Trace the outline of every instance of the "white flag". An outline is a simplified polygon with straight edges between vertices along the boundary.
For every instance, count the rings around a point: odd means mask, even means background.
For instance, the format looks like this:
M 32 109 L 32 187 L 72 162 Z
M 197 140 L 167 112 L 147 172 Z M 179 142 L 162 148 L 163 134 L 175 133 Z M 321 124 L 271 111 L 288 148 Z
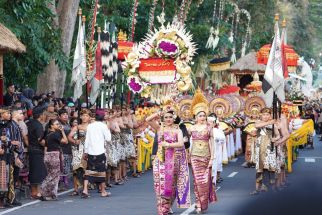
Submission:
M 74 85 L 74 97 L 73 95 L 74 100 L 75 100 L 81 97 L 82 93 L 82 86 L 87 83 L 86 82 L 86 57 L 85 36 L 84 26 L 82 24 L 82 22 L 81 17 L 79 17 L 79 25 L 77 39 L 73 63 L 72 78 L 72 82 Z
M 283 103 L 285 99 L 284 84 L 283 67 L 282 62 L 282 50 L 280 36 L 279 31 L 278 22 L 276 22 L 275 27 L 275 34 L 273 42 L 271 47 L 268 61 L 265 72 L 262 86 L 263 92 L 263 96 L 262 96 L 265 101 L 267 107 L 272 107 L 273 99 L 273 93 L 275 92 L 277 96 L 278 99 Z

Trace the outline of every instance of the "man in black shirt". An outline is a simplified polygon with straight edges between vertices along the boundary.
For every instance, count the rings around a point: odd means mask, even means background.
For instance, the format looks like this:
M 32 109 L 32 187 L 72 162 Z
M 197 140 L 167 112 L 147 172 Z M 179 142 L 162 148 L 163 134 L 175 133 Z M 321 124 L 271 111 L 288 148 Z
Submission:
M 24 150 L 22 133 L 18 124 L 19 121 L 23 119 L 23 113 L 21 109 L 14 109 L 11 111 L 12 119 L 8 124 L 8 128 L 9 138 L 10 140 L 8 144 L 9 150 L 9 154 L 8 158 L 9 162 L 9 182 L 8 199 L 8 203 L 12 205 L 13 206 L 19 206 L 22 204 L 16 200 L 15 189 L 14 190 L 15 184 L 19 178 L 19 174 L 20 170 L 23 166 L 23 154 Z
M 8 106 L 8 107 L 12 106 L 14 101 L 17 99 L 15 93 L 15 85 L 11 83 L 9 83 L 7 87 L 7 91 L 5 95 L 4 96 L 4 106 Z
M 3 207 L 5 202 L 3 201 L 6 199 L 6 195 L 8 191 L 8 171 L 7 152 L 8 146 L 7 148 L 8 142 L 7 129 L 9 120 L 11 119 L 11 115 L 9 110 L 5 109 L 1 109 L 0 112 L 1 117 L 0 122 L 0 133 L 1 137 L 0 156 L 0 163 L 1 167 L 0 176 L 0 206 Z
M 72 155 L 71 143 L 70 142 L 67 144 L 61 144 L 61 146 L 64 158 L 64 169 L 62 175 L 64 184 L 66 189 L 68 186 L 68 177 L 69 177 L 71 173 L 71 169 Z M 65 132 L 66 136 L 68 136 L 71 130 L 71 126 L 69 124 L 69 117 L 68 112 L 64 109 L 60 109 L 58 112 L 59 118 L 60 119 L 58 119 L 61 124 L 62 125 Z
M 44 111 L 44 109 L 40 107 L 36 107 L 33 111 L 33 119 L 31 119 L 27 122 L 28 132 L 28 138 L 29 144 L 28 148 L 29 156 L 29 181 L 31 185 L 31 198 L 37 199 L 41 197 L 40 190 L 40 186 L 42 182 L 45 178 L 47 174 L 46 167 L 44 163 L 44 147 L 45 145 L 43 124 L 45 120 Z

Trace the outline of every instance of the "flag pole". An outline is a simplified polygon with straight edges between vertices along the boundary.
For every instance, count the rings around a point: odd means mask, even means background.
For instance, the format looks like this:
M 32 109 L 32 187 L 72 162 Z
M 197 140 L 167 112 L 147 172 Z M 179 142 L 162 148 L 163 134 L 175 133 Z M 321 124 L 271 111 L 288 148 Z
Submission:
M 89 82 L 88 78 L 87 78 L 85 90 L 85 94 L 86 98 L 85 99 L 86 103 L 86 107 L 89 108 L 88 93 Z M 85 28 L 86 16 L 83 15 L 82 18 L 83 27 L 84 31 L 84 40 L 85 38 L 85 34 L 86 36 L 85 32 Z M 90 69 L 89 67 L 88 69 Z M 85 45 L 86 47 L 86 44 Z M 88 74 L 88 71 L 87 72 Z
M 277 96 L 275 92 L 275 91 L 274 89 L 273 96 L 273 102 L 272 106 L 273 110 L 272 113 L 273 111 L 273 119 L 276 120 L 277 120 Z M 275 135 L 275 124 L 273 124 L 272 127 L 273 131 L 272 129 L 272 137 L 276 136 Z M 274 18 L 275 22 L 278 22 L 279 20 L 279 14 L 277 13 Z M 274 144 L 275 143 L 271 142 L 271 151 L 275 150 L 274 149 Z M 274 81 L 275 72 L 274 70 L 273 73 L 273 79 Z M 273 48 L 275 49 L 275 47 L 270 47 Z M 275 31 L 277 30 L 275 29 L 274 29 Z M 276 47 L 276 42 L 275 45 Z

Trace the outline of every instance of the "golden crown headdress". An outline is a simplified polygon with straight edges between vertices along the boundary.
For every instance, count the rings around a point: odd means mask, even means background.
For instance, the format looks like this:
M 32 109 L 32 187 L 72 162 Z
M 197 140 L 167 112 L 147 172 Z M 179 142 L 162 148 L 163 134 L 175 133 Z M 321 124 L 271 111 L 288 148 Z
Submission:
M 191 111 L 193 115 L 196 115 L 201 112 L 205 112 L 207 116 L 209 112 L 208 103 L 208 101 L 200 89 L 199 87 L 196 91 L 192 100 L 191 107 Z

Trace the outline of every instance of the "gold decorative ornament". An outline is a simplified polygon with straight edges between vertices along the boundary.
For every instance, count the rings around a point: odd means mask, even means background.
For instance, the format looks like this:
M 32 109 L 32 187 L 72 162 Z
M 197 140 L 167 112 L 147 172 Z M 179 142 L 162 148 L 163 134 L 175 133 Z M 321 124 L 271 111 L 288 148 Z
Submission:
M 225 118 L 231 115 L 232 115 L 233 112 L 232 107 L 227 99 L 226 99 L 222 97 L 215 97 L 210 103 L 209 107 L 211 112 L 217 114 L 215 115 L 219 118 Z
M 261 110 L 265 107 L 265 103 L 263 99 L 261 97 L 257 96 L 253 96 L 253 97 L 248 98 L 245 103 L 245 114 L 250 117 L 251 116 L 257 116 Z
M 187 96 L 182 99 L 175 102 L 178 103 L 178 114 L 181 119 L 185 120 L 189 120 L 193 118 L 193 117 L 190 110 L 191 110 L 192 98 L 191 96 Z
M 208 103 L 208 101 L 200 89 L 199 87 L 196 91 L 192 100 L 191 109 L 192 114 L 195 116 L 199 113 L 201 112 L 205 112 L 207 116 L 209 112 Z

